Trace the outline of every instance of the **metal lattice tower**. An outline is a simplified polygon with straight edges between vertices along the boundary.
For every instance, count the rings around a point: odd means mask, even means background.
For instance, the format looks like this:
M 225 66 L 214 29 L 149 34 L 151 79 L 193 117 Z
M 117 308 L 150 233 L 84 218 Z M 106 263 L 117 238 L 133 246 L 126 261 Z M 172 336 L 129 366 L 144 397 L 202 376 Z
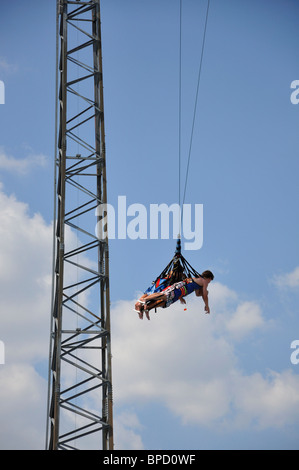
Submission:
M 97 215 L 96 207 L 107 202 L 102 60 L 100 11 L 100 0 L 80 1 L 57 0 L 57 108 L 56 112 L 57 146 L 55 158 L 55 218 L 52 311 L 50 342 L 48 411 L 46 446 L 49 450 L 67 449 L 92 449 L 113 450 L 113 428 L 110 317 L 108 240 L 99 238 L 96 233 Z

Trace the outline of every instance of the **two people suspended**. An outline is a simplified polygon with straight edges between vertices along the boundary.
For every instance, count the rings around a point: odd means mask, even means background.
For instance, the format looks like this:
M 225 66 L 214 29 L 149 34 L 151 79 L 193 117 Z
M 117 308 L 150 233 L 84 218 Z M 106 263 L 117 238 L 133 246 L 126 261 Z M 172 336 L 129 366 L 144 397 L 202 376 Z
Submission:
M 207 287 L 214 278 L 212 271 L 207 270 L 196 277 L 186 277 L 182 271 L 181 272 L 171 273 L 171 277 L 175 274 L 174 278 L 180 276 L 183 278 L 173 283 L 172 282 L 170 277 L 170 285 L 159 290 L 159 283 L 158 288 L 158 292 L 148 293 L 149 289 L 136 301 L 135 308 L 141 320 L 145 314 L 149 321 L 149 311 L 158 307 L 167 308 L 178 300 L 185 305 L 186 302 L 184 298 L 194 292 L 197 297 L 201 297 L 204 303 L 205 312 L 209 314 L 210 312 Z M 167 279 L 162 279 L 162 285 L 167 280 Z

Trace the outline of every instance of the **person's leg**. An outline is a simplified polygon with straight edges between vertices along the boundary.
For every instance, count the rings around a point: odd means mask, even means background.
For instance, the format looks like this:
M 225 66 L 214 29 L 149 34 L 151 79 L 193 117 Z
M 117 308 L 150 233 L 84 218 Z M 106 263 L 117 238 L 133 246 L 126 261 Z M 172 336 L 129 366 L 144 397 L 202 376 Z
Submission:
M 135 309 L 139 315 L 139 319 L 143 319 L 143 313 L 146 313 L 147 318 L 149 319 L 148 312 L 150 310 L 159 304 L 161 304 L 161 301 L 165 300 L 165 296 L 163 292 L 158 292 L 160 293 L 154 293 L 149 295 L 147 294 L 142 295 L 139 300 L 135 303 Z
M 151 300 L 149 303 L 147 301 L 146 303 L 143 307 L 142 312 L 143 310 L 148 320 L 150 320 L 149 313 L 149 311 L 153 309 L 153 308 L 160 307 L 164 308 L 166 304 L 166 299 L 164 294 L 163 296 L 158 299 L 154 300 L 156 299 Z
M 142 306 L 145 302 L 145 300 L 148 296 L 148 294 L 143 294 L 140 298 L 135 304 L 135 309 L 136 311 L 140 311 L 140 310 Z
M 162 292 L 158 292 L 160 293 L 155 293 L 148 295 L 149 294 L 144 294 L 144 295 L 140 297 L 140 299 L 136 302 L 135 307 L 138 311 L 140 309 L 142 305 L 146 302 L 148 303 L 148 302 L 163 298 L 164 293 Z
M 148 302 L 159 299 L 163 298 L 164 294 L 163 290 L 162 292 L 159 292 L 148 295 L 146 299 L 146 302 Z

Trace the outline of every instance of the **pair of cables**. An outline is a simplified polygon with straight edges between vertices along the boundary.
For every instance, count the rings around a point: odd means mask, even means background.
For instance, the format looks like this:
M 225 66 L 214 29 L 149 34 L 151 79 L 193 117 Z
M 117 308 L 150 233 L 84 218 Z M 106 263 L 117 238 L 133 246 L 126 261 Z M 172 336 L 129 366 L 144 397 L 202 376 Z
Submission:
M 180 0 L 179 25 L 179 134 L 178 151 L 179 155 L 178 170 L 179 175 L 178 178 L 179 193 L 178 197 L 179 201 L 179 205 L 181 209 L 181 223 L 182 225 L 183 210 L 186 194 L 191 156 L 195 123 L 196 118 L 200 81 L 201 79 L 203 60 L 206 38 L 207 27 L 210 4 L 210 0 L 208 0 L 205 17 L 205 22 L 204 27 L 202 44 L 199 65 L 196 90 L 193 113 L 193 117 L 192 121 L 187 163 L 186 174 L 185 178 L 182 204 L 181 201 L 181 138 L 182 116 L 182 15 L 182 0 Z

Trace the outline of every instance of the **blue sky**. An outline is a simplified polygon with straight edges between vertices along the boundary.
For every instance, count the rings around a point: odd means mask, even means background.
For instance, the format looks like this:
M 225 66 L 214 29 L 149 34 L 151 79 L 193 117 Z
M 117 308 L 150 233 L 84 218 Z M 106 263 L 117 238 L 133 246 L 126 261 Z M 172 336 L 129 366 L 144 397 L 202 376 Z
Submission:
M 110 253 L 113 372 L 116 449 L 229 449 L 234 448 L 299 449 L 299 365 L 291 362 L 291 342 L 299 338 L 298 303 L 299 281 L 298 239 L 298 182 L 299 106 L 291 102 L 291 82 L 299 79 L 298 46 L 298 3 L 294 0 L 220 0 L 211 0 L 185 203 L 203 205 L 203 245 L 201 249 L 185 251 L 184 255 L 197 270 L 211 269 L 216 277 L 210 288 L 211 316 L 203 315 L 203 305 L 190 298 L 186 312 L 178 305 L 152 315 L 151 321 L 139 321 L 133 311 L 134 301 L 169 261 L 175 249 L 176 240 L 110 240 Z M 52 244 L 55 77 L 55 1 L 17 1 L 0 6 L 0 79 L 5 83 L 5 104 L 1 105 L 0 162 L 1 245 L 0 252 L 1 301 L 0 338 L 5 344 L 6 364 L 0 366 L 0 417 L 8 426 L 0 440 L 2 448 L 42 448 L 44 444 L 46 376 L 50 306 L 51 251 Z M 150 204 L 178 203 L 178 153 L 179 1 L 102 0 L 102 23 L 106 140 L 109 202 L 116 207 L 118 196 L 126 196 L 128 205 L 138 202 L 149 209 Z M 206 7 L 207 1 L 183 0 L 182 33 L 182 130 L 181 175 L 183 187 L 187 162 Z

